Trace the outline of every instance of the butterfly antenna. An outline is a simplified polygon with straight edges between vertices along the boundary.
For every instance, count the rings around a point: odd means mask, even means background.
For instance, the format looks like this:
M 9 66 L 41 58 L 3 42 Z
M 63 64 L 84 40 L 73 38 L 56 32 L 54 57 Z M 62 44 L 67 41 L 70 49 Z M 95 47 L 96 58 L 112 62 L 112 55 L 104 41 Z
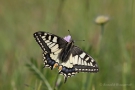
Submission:
M 70 30 L 68 30 L 70 37 L 71 35 Z
M 84 40 L 74 40 L 77 41 L 86 41 Z

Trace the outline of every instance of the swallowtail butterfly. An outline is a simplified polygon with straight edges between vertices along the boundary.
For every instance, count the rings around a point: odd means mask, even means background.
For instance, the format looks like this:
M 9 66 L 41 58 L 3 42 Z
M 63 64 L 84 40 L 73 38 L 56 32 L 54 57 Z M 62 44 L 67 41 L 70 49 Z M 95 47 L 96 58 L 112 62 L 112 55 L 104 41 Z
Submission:
M 72 40 L 70 35 L 66 36 L 67 37 L 62 38 L 58 36 L 47 32 L 39 31 L 40 32 L 36 32 L 33 34 L 35 39 L 42 49 L 43 51 L 43 59 L 45 67 L 47 67 L 51 68 L 51 70 L 56 67 L 58 67 L 59 73 L 64 75 L 65 82 L 66 82 L 68 76 L 69 77 L 73 76 L 77 73 L 82 72 L 98 72 L 99 70 L 98 66 L 97 65 L 95 60 L 89 55 L 83 51 L 78 47 L 74 45 L 74 41 Z

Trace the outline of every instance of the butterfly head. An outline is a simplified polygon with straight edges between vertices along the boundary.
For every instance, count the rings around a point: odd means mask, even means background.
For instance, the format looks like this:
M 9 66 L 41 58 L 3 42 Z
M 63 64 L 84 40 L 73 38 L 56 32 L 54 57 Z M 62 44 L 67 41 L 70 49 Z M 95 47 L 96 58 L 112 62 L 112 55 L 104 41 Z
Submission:
M 68 42 L 74 42 L 71 37 L 70 35 L 66 36 L 65 35 L 64 40 L 66 40 Z

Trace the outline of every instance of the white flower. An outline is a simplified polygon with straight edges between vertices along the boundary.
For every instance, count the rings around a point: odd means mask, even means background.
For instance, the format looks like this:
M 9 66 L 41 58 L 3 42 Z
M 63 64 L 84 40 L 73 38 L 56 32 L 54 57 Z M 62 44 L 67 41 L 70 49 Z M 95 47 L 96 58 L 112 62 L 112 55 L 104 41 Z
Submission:
M 109 17 L 107 16 L 106 16 L 100 15 L 102 16 L 98 16 L 95 20 L 96 23 L 99 24 L 104 24 L 109 21 Z

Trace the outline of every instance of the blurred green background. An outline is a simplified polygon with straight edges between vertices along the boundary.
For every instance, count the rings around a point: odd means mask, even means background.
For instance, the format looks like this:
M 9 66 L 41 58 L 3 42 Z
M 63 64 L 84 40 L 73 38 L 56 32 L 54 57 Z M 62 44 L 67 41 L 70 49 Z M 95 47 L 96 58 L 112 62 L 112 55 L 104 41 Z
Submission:
M 52 87 L 58 90 L 135 90 L 135 70 L 134 72 L 135 57 L 135 4 L 134 0 L 38 0 L 0 0 L 0 90 L 51 90 Z M 58 71 L 57 69 L 53 70 L 41 68 L 43 67 L 42 55 L 42 51 L 39 46 L 34 39 L 33 33 L 37 31 L 45 31 L 53 33 L 62 37 L 68 34 L 68 30 L 70 30 L 73 39 L 78 40 L 86 40 L 81 42 L 80 41 L 75 43 L 77 45 L 92 56 L 96 61 L 99 67 L 99 72 L 94 74 L 88 73 L 80 73 L 75 76 L 68 79 L 66 84 L 63 84 L 63 76 L 59 76 L 58 79 L 59 83 L 55 86 L 54 82 L 55 83 Z M 104 31 L 101 35 L 101 25 L 97 25 L 95 22 L 96 17 L 102 15 L 108 16 L 110 20 L 104 26 Z M 48 88 L 45 82 L 48 82 L 50 88 Z M 43 78 L 40 77 L 43 76 Z

